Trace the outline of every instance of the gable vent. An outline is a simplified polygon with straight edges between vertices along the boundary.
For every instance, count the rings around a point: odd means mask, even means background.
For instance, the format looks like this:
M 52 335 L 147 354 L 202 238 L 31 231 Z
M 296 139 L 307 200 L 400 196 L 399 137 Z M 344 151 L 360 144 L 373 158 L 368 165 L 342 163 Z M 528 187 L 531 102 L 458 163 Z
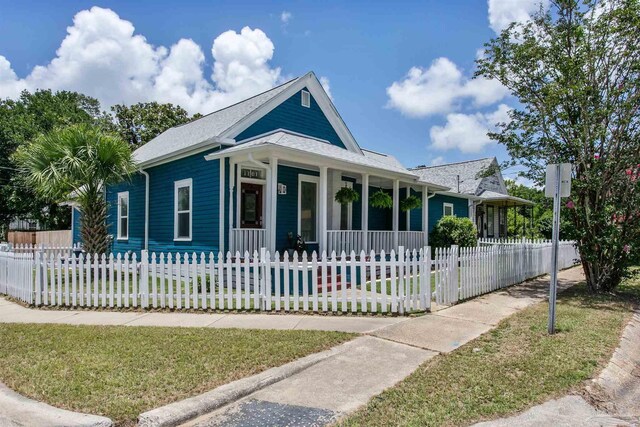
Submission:
M 301 103 L 303 107 L 311 108 L 310 107 L 310 94 L 308 91 L 302 90 L 301 93 Z

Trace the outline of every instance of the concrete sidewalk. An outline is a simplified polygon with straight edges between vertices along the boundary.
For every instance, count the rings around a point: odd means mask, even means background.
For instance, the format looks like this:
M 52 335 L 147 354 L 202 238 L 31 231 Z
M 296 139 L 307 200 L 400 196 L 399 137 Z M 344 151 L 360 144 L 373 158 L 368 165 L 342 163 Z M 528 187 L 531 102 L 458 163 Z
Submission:
M 359 338 L 350 346 L 345 346 L 346 350 L 292 376 L 262 389 L 231 404 L 185 424 L 190 427 L 237 426 L 319 426 L 328 424 L 366 404 L 371 398 L 405 378 L 424 362 L 440 353 L 447 353 L 472 340 L 491 329 L 503 319 L 524 308 L 544 300 L 548 290 L 548 277 L 536 280 L 456 305 L 422 317 L 414 318 L 375 330 L 366 337 Z M 574 268 L 559 273 L 560 289 L 565 289 L 583 280 L 581 268 Z
M 158 312 L 97 311 L 93 310 L 43 310 L 27 308 L 0 297 L 0 323 L 40 323 L 82 325 L 105 325 L 183 327 L 239 328 L 248 329 L 306 330 L 336 331 L 358 333 L 366 333 L 409 320 L 403 317 L 345 316 L 331 316 L 283 314 L 246 314 Z

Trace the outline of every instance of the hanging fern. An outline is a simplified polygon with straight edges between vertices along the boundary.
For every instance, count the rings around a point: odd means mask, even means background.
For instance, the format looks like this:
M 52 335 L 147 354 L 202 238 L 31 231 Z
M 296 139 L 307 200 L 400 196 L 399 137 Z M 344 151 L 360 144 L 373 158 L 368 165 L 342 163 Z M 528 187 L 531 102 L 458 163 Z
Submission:
M 347 187 L 343 187 L 335 193 L 335 201 L 343 205 L 358 201 L 359 200 L 359 196 L 358 192 L 351 188 Z
M 418 197 L 414 195 L 410 195 L 410 196 L 400 201 L 400 209 L 405 212 L 411 210 L 420 208 L 422 206 L 422 202 L 421 201 Z
M 393 204 L 392 197 L 381 189 L 370 195 L 369 201 L 370 206 L 377 208 L 388 209 L 392 208 Z

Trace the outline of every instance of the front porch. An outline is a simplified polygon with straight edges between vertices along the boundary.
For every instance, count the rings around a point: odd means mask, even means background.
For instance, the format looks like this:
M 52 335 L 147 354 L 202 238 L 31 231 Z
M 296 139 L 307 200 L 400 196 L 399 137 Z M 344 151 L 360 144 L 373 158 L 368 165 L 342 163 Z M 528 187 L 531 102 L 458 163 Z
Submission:
M 428 191 L 442 189 L 416 180 L 415 176 L 391 165 L 371 160 L 367 166 L 342 159 L 327 159 L 326 155 L 289 149 L 275 145 L 251 146 L 246 143 L 208 156 L 207 160 L 222 159 L 220 193 L 221 212 L 227 213 L 221 219 L 221 234 L 225 239 L 221 246 L 232 252 L 251 253 L 265 249 L 282 253 L 291 247 L 289 236 L 301 236 L 306 243 L 308 252 L 331 253 L 389 252 L 401 246 L 409 250 L 419 249 L 428 245 L 428 235 L 425 231 L 428 223 Z M 381 190 L 389 194 L 394 204 L 388 209 L 370 206 L 369 195 Z M 346 204 L 335 202 L 336 191 L 345 186 L 353 189 L 359 195 L 359 200 Z M 410 196 L 420 198 L 422 207 L 401 212 L 400 201 Z M 339 148 L 320 142 L 328 152 Z

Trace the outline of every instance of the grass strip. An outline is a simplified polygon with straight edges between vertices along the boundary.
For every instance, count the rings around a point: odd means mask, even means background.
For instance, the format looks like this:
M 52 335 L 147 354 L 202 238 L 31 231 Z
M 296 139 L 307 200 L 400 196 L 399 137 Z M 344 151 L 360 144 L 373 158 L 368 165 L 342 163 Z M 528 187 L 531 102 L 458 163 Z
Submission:
M 495 329 L 449 354 L 440 355 L 427 362 L 402 382 L 371 400 L 367 406 L 338 423 L 342 426 L 441 426 L 466 425 L 479 421 L 510 415 L 581 387 L 583 382 L 597 374 L 605 365 L 619 342 L 621 332 L 631 316 L 633 307 L 640 299 L 640 274 L 622 284 L 615 294 L 590 295 L 584 285 L 575 286 L 559 296 L 557 310 L 557 334 L 551 337 L 547 333 L 548 303 L 541 303 L 528 308 L 506 319 Z

